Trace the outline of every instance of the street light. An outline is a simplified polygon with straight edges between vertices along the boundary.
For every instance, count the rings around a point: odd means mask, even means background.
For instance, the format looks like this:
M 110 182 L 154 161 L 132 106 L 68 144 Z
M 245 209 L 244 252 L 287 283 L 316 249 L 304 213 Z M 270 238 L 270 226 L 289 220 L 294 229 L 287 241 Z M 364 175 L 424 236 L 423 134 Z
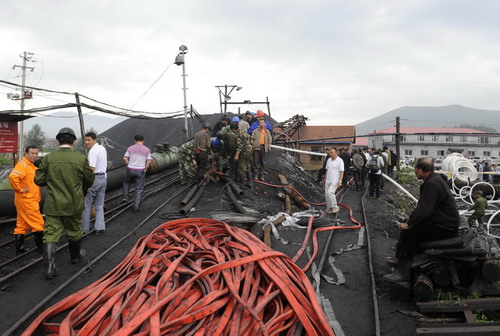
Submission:
M 185 63 L 185 54 L 187 53 L 188 49 L 185 45 L 181 45 L 179 48 L 179 53 L 176 57 L 174 63 L 175 64 L 179 66 L 182 65 L 183 88 L 184 96 L 184 115 L 185 123 L 183 133 L 183 140 L 186 141 L 187 139 L 188 122 L 187 121 L 187 100 L 186 89 L 187 91 L 186 84 Z

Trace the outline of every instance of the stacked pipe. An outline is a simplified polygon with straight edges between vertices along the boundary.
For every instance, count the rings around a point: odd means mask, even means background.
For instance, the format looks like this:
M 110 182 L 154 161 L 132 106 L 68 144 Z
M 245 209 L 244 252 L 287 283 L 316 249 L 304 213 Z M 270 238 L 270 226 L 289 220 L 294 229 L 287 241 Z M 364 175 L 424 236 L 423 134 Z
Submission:
M 168 222 L 160 226 L 149 235 L 140 239 L 121 264 L 97 282 L 64 299 L 41 314 L 22 335 L 32 335 L 42 330 L 62 335 L 165 335 L 169 334 L 210 335 L 276 335 L 280 334 L 335 335 L 318 303 L 313 289 L 307 277 L 290 258 L 265 246 L 260 240 L 245 230 L 231 227 L 226 223 L 210 219 L 194 218 Z M 56 317 L 62 318 L 62 322 L 52 322 Z
M 181 206 L 183 206 L 180 210 L 180 214 L 184 215 L 188 214 L 193 207 L 198 202 L 202 195 L 208 182 L 208 181 L 204 180 L 203 181 L 193 186 L 186 196 L 182 201 L 181 199 Z
M 288 187 L 288 182 L 285 176 L 278 174 L 278 178 L 282 184 L 286 186 L 286 187 L 282 188 L 286 195 L 287 195 L 292 199 L 294 200 L 295 204 L 299 207 L 310 209 L 311 205 L 306 201 L 304 199 L 299 193 L 295 191 L 295 189 Z

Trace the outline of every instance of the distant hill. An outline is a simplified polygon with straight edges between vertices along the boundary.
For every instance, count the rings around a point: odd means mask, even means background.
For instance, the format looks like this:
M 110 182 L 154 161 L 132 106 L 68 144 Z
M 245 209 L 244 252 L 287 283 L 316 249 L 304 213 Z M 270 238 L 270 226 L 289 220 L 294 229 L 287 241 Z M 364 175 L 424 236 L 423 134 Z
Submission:
M 38 123 L 45 133 L 47 138 L 54 138 L 62 127 L 71 127 L 79 136 L 80 132 L 80 127 L 78 115 L 76 113 L 66 112 L 56 112 L 47 116 L 40 116 L 28 119 L 24 123 L 24 132 L 26 133 L 31 129 L 34 124 Z M 124 117 L 118 117 L 114 118 L 103 116 L 86 114 L 88 115 L 84 115 L 84 123 L 86 130 L 93 128 L 99 133 L 103 132 L 128 118 Z
M 431 107 L 413 107 L 411 106 L 403 107 L 390 111 L 379 116 L 365 121 L 356 126 L 356 135 L 362 135 L 395 126 L 396 116 L 400 117 L 401 126 L 414 127 L 457 127 L 461 125 L 482 125 L 494 128 L 497 133 L 500 128 L 500 111 L 487 110 L 470 108 L 458 105 L 449 105 L 451 106 Z

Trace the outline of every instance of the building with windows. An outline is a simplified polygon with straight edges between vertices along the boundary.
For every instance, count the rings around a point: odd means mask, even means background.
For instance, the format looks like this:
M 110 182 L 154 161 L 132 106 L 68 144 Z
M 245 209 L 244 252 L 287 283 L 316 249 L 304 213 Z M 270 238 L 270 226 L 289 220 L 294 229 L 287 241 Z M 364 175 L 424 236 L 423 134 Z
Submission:
M 416 158 L 420 157 L 443 158 L 453 152 L 457 152 L 469 158 L 500 158 L 500 133 L 489 133 L 467 128 L 448 128 L 426 127 L 400 127 L 400 148 L 401 158 Z M 381 148 L 385 146 L 395 151 L 395 127 L 392 127 L 372 133 L 369 139 L 369 147 Z

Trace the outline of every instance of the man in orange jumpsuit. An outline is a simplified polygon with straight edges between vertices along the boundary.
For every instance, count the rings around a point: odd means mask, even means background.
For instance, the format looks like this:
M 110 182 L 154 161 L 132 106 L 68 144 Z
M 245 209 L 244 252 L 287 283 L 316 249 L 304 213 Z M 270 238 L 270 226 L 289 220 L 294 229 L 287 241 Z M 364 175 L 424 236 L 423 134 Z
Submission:
M 31 230 L 34 235 L 34 239 L 38 250 L 41 254 L 43 250 L 43 240 L 44 221 L 40 212 L 39 203 L 41 200 L 40 188 L 34 182 L 34 178 L 37 168 L 34 164 L 38 157 L 38 149 L 35 145 L 26 147 L 23 159 L 17 163 L 9 175 L 10 184 L 15 191 L 15 204 L 17 212 L 17 221 L 14 231 L 16 246 L 16 251 L 18 255 L 24 253 L 28 250 L 24 248 L 25 235 Z

